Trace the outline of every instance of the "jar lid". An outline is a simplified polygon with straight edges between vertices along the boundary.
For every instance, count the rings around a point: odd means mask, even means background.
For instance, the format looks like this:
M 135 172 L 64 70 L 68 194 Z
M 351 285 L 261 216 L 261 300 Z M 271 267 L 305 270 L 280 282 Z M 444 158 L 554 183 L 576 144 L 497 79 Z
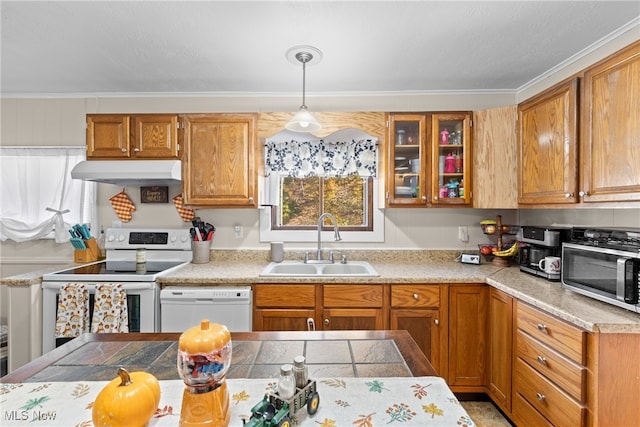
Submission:
M 305 357 L 303 356 L 296 356 L 294 359 L 294 364 L 297 368 L 298 367 L 304 366 L 305 362 Z
M 200 325 L 192 327 L 183 333 L 180 337 L 178 343 L 180 351 L 192 354 L 207 353 L 217 349 L 221 349 L 231 342 L 231 334 L 225 325 L 214 323 L 210 323 L 208 319 L 203 319 Z
M 282 375 L 288 375 L 292 374 L 293 366 L 290 364 L 283 364 L 280 369 L 281 376 Z
M 406 131 L 402 129 L 398 129 L 396 132 L 400 134 L 404 134 L 405 132 Z

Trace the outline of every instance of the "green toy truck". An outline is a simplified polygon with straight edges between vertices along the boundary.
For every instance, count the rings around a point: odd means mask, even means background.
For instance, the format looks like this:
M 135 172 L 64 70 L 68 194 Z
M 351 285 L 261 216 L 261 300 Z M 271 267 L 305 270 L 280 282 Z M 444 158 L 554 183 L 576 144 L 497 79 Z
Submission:
M 313 415 L 316 413 L 319 405 L 319 395 L 316 389 L 316 384 L 315 380 L 310 380 L 304 388 L 298 389 L 296 393 L 291 399 L 287 400 L 282 399 L 276 394 L 265 394 L 262 400 L 251 409 L 252 414 L 250 419 L 244 423 L 244 427 L 291 427 L 291 417 L 299 410 L 306 405 L 308 414 Z

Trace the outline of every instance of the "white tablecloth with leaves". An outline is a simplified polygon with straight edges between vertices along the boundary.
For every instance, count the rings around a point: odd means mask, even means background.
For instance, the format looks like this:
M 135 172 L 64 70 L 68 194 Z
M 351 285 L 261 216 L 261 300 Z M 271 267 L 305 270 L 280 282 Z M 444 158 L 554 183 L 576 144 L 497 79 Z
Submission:
M 304 407 L 292 419 L 293 426 L 335 427 L 344 426 L 367 427 L 387 425 L 408 426 L 423 426 L 470 427 L 475 425 L 441 377 L 408 377 L 404 378 L 328 378 L 316 379 L 320 401 L 317 412 L 311 417 Z M 84 382 L 64 382 L 1 384 L 0 394 L 1 426 L 92 426 L 91 413 L 95 397 L 108 382 L 88 381 Z M 251 414 L 251 408 L 262 399 L 265 393 L 276 388 L 275 380 L 265 379 L 229 379 L 228 384 L 231 413 L 230 426 L 243 426 L 243 419 L 248 420 Z M 161 381 L 161 395 L 160 406 L 148 426 L 178 426 L 184 385 L 181 380 Z

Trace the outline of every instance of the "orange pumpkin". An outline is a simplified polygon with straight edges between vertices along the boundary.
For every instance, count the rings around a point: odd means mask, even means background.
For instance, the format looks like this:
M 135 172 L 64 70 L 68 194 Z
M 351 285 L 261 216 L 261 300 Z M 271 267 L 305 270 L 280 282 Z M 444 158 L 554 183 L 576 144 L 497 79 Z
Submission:
M 151 418 L 158 407 L 161 392 L 159 383 L 154 375 L 144 372 L 128 372 L 123 368 L 118 368 L 118 377 L 113 380 L 102 389 L 96 398 L 92 413 L 92 419 L 95 427 L 143 427 Z

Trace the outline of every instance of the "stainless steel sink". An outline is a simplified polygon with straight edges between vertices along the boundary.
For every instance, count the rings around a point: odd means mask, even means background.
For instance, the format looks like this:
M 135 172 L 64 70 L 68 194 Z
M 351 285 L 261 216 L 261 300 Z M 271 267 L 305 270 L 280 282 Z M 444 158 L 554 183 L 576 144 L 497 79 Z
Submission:
M 275 276 L 279 277 L 310 276 L 354 276 L 358 277 L 375 276 L 380 276 L 377 272 L 368 262 L 362 261 L 350 261 L 344 264 L 340 263 L 328 264 L 307 264 L 301 261 L 287 261 L 280 263 L 271 262 L 259 275 L 268 277 Z

